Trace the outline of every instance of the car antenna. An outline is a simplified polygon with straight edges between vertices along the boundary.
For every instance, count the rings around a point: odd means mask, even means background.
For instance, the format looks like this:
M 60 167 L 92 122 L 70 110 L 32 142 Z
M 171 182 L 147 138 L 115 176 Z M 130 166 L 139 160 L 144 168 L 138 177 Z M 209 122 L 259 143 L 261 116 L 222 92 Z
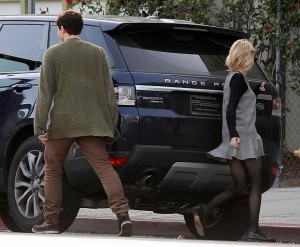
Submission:
M 160 19 L 161 15 L 161 11 L 157 10 L 155 11 L 154 11 L 152 15 L 147 17 L 149 19 Z

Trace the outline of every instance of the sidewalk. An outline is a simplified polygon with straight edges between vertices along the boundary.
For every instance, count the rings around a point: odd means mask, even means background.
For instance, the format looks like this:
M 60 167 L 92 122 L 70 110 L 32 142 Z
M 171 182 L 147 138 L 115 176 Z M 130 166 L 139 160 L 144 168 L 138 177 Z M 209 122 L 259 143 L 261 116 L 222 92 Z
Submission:
M 263 194 L 262 205 L 260 217 L 260 223 L 262 231 L 271 237 L 275 238 L 279 241 L 287 242 L 300 243 L 300 187 L 294 188 L 274 188 Z M 193 238 L 186 226 L 182 215 L 174 214 L 157 214 L 149 212 L 134 210 L 130 210 L 130 216 L 133 223 L 134 230 L 134 235 L 155 236 L 178 238 Z M 110 209 L 81 209 L 77 218 L 67 232 L 78 233 L 90 233 L 113 234 L 117 234 L 118 224 L 117 226 L 116 216 L 112 213 Z M 0 231 L 1 229 L 1 220 L 0 222 Z
M 300 243 L 300 187 L 293 188 L 274 188 L 263 194 L 262 205 L 260 217 L 260 223 L 262 231 L 271 237 L 275 238 L 279 241 Z M 182 215 L 174 214 L 157 214 L 149 212 L 134 210 L 130 210 L 130 216 L 133 222 L 134 230 L 134 235 L 140 235 L 159 236 L 177 238 L 193 238 L 186 226 Z M 110 234 L 117 234 L 117 223 L 115 215 L 108 209 L 81 209 L 76 220 L 70 228 L 69 231 L 74 232 L 83 232 Z

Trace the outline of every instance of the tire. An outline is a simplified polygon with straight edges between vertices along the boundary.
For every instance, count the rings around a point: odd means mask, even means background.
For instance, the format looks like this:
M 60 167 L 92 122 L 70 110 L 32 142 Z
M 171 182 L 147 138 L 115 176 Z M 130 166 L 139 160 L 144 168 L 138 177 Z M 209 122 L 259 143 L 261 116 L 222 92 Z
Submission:
M 45 199 L 44 194 L 44 146 L 37 137 L 33 136 L 23 142 L 17 151 L 14 157 L 9 171 L 7 195 L 9 208 L 9 213 L 6 214 L 7 218 L 11 216 L 12 224 L 8 228 L 13 231 L 32 232 L 32 226 L 36 224 L 40 224 L 44 221 L 43 212 L 43 208 Z M 72 224 L 76 217 L 81 203 L 81 193 L 80 193 L 70 186 L 65 176 L 62 177 L 63 197 L 63 213 L 61 214 L 60 227 L 60 232 L 64 231 Z
M 207 226 L 204 233 L 204 236 L 201 236 L 198 232 L 194 222 L 194 218 L 192 214 L 185 214 L 184 217 L 187 226 L 189 230 L 195 238 L 201 239 L 214 240 L 222 240 L 235 241 L 241 239 L 247 231 L 249 219 L 249 213 L 248 198 L 246 198 L 226 205 L 225 207 L 221 208 L 214 209 L 208 217 L 207 220 Z
M 14 232 L 22 232 L 22 230 L 17 226 L 12 218 L 11 214 L 8 208 L 0 208 L 0 217 L 2 221 L 7 228 L 8 229 Z
M 82 198 L 82 194 L 76 189 L 71 186 L 65 174 L 63 174 L 62 179 L 62 203 L 63 211 L 60 216 L 60 232 L 63 232 L 67 230 L 72 224 L 77 216 L 79 210 L 81 205 Z

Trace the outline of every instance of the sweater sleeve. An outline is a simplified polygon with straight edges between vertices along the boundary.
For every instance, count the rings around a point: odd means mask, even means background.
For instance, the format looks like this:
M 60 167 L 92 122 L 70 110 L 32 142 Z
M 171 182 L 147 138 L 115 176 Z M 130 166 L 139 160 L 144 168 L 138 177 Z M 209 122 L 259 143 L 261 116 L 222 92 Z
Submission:
M 236 110 L 241 97 L 247 91 L 248 87 L 242 74 L 238 73 L 237 73 L 233 75 L 229 85 L 230 85 L 230 92 L 229 101 L 226 112 L 226 118 L 230 136 L 230 138 L 236 137 L 240 137 L 236 129 Z
M 114 86 L 112 80 L 112 79 L 109 68 L 109 64 L 107 56 L 104 50 L 101 50 L 102 56 L 102 64 L 104 83 L 107 97 L 109 110 L 114 130 L 114 135 L 116 140 L 119 136 L 119 132 L 117 127 L 118 121 L 118 107 L 116 97 L 116 95 L 114 91 Z
M 52 102 L 55 90 L 55 70 L 49 52 L 47 51 L 44 57 L 40 75 L 40 80 L 38 89 L 38 93 L 37 100 L 35 108 L 34 129 L 34 134 L 37 135 L 44 134 L 42 133 L 47 132 L 47 123 L 49 111 L 51 107 Z

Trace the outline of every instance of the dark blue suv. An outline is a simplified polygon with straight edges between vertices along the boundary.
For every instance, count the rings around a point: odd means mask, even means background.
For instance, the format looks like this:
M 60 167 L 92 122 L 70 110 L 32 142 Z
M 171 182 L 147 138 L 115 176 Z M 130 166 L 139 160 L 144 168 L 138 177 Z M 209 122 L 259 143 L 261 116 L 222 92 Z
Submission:
M 228 165 L 211 160 L 206 156 L 206 152 L 216 147 L 221 141 L 221 107 L 224 80 L 227 74 L 225 60 L 229 48 L 236 39 L 247 37 L 244 33 L 208 26 L 198 25 L 191 22 L 175 20 L 154 20 L 143 18 L 100 16 L 84 18 L 84 27 L 81 38 L 103 47 L 108 54 L 119 110 L 119 128 L 123 137 L 108 148 L 110 161 L 119 174 L 132 209 L 141 210 L 148 210 L 158 213 L 178 213 L 183 215 L 188 228 L 196 237 L 200 238 L 193 221 L 191 207 L 202 202 L 206 202 L 233 184 Z M 33 134 L 33 121 L 39 76 L 43 55 L 48 47 L 59 42 L 57 35 L 56 16 L 0 16 L 0 215 L 7 227 L 13 231 L 30 232 L 33 224 L 39 224 L 43 219 L 44 185 L 44 170 L 43 145 Z M 63 211 L 61 217 L 61 231 L 66 230 L 75 219 L 79 208 L 98 208 L 107 207 L 107 199 L 100 182 L 78 147 L 75 143 L 70 150 L 65 165 L 65 172 L 63 176 Z M 281 139 L 281 108 L 278 93 L 259 65 L 255 65 L 248 77 L 252 88 L 266 80 L 266 92 L 257 96 L 257 129 L 263 140 L 265 155 L 263 161 L 263 179 L 264 191 L 268 190 L 273 183 L 280 157 Z M 248 219 L 247 196 L 236 199 L 231 204 L 214 210 L 207 220 L 207 239 L 238 239 L 246 232 Z

